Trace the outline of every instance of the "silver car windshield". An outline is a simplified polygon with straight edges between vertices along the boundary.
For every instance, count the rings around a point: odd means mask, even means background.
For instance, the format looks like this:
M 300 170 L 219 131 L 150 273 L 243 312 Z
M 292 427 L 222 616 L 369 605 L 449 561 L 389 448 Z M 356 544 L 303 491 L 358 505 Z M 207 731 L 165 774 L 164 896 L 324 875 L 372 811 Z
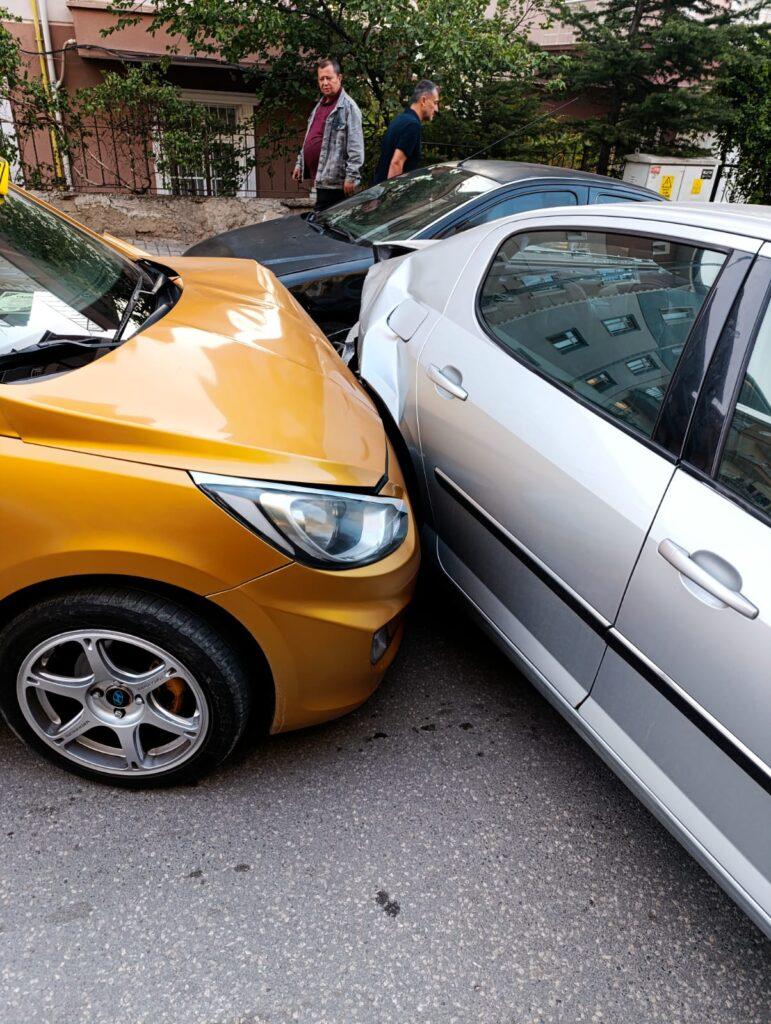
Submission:
M 481 175 L 471 173 L 456 165 L 436 165 L 377 184 L 316 216 L 313 220 L 325 230 L 357 242 L 379 242 L 404 240 L 410 238 L 439 218 L 480 195 L 499 187 L 497 182 Z

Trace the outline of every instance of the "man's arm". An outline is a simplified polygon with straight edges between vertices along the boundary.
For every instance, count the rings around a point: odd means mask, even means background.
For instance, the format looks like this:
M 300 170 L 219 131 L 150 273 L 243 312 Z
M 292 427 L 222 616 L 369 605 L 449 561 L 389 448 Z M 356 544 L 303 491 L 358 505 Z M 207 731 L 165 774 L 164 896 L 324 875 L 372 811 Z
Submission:
M 349 110 L 349 116 L 344 189 L 347 194 L 351 194 L 360 182 L 361 178 L 361 170 L 364 160 L 364 142 L 361 113 L 357 105 L 352 101 Z
M 407 154 L 397 147 L 394 152 L 388 170 L 387 178 L 390 179 L 400 175 L 403 173 L 404 165 L 407 159 Z
M 420 142 L 420 125 L 416 123 L 407 125 L 401 128 L 395 141 L 396 145 L 392 156 L 387 175 L 388 179 L 401 175 L 404 171 L 405 162 L 416 152 Z

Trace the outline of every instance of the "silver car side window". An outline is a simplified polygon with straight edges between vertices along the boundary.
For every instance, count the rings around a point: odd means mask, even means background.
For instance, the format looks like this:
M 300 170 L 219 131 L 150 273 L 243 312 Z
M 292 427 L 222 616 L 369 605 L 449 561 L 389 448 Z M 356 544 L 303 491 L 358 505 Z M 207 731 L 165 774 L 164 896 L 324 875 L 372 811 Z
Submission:
M 724 253 L 660 238 L 601 231 L 561 230 L 524 233 L 508 238 L 498 252 L 483 282 L 479 298 L 479 314 L 488 332 L 502 346 L 557 383 L 648 437 L 652 436 L 658 414 L 673 373 L 698 314 L 726 257 Z
M 757 335 L 750 360 L 734 413 L 719 468 L 718 481 L 771 521 L 771 304 L 769 304 Z

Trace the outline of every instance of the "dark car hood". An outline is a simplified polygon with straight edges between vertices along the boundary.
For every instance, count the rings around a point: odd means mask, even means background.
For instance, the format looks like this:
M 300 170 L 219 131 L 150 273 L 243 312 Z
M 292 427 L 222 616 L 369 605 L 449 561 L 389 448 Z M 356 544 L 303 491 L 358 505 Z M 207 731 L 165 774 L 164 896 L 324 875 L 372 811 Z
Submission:
M 371 247 L 347 242 L 314 230 L 303 217 L 291 215 L 221 233 L 193 246 L 186 251 L 185 256 L 206 256 L 250 258 L 269 268 L 277 277 L 282 278 L 324 267 L 373 260 Z

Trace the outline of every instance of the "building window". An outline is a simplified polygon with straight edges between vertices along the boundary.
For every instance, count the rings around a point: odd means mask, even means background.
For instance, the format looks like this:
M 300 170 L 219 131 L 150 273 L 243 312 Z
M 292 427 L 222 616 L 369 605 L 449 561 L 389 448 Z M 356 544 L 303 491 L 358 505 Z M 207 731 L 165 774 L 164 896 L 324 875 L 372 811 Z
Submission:
M 639 326 L 636 319 L 632 314 L 608 318 L 601 321 L 608 333 L 614 336 L 639 330 Z
M 202 196 L 231 196 L 253 194 L 255 187 L 254 175 L 255 137 L 253 121 L 254 111 L 253 104 L 245 102 L 238 96 L 232 99 L 227 95 L 185 93 L 185 100 L 192 106 L 207 113 L 201 144 L 194 153 L 179 155 L 175 148 L 173 137 L 168 137 L 162 125 L 157 150 L 161 186 L 159 191 L 175 195 Z
M 549 342 L 556 350 L 562 354 L 566 354 L 574 351 L 580 348 L 587 348 L 587 343 L 576 327 L 572 327 L 565 331 L 547 338 Z
M 521 284 L 526 289 L 530 291 L 545 291 L 543 290 L 553 291 L 559 287 L 556 283 L 554 274 L 527 274 L 520 277 Z
M 694 311 L 689 307 L 676 307 L 678 308 L 660 309 L 661 316 L 665 323 L 669 325 L 683 322 L 692 319 Z
M 657 369 L 657 364 L 651 356 L 647 355 L 640 355 L 626 362 L 627 368 L 636 376 L 640 376 L 646 373 Z
M 607 371 L 601 371 L 589 377 L 585 378 L 585 383 L 598 392 L 604 392 L 613 386 L 616 382 Z

